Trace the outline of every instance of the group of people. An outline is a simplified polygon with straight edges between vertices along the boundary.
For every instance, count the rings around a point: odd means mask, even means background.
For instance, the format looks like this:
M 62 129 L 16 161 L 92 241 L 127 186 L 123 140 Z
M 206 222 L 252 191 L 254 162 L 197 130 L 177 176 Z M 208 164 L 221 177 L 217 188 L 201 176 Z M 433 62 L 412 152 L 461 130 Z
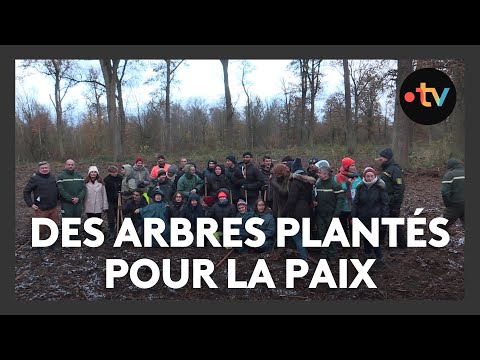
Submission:
M 84 212 L 87 217 L 100 217 L 106 212 L 110 236 L 115 237 L 119 214 L 131 218 L 139 234 L 142 234 L 143 218 L 156 217 L 163 219 L 167 225 L 162 237 L 168 239 L 170 218 L 181 217 L 190 220 L 195 233 L 196 218 L 207 217 L 215 219 L 219 226 L 216 236 L 221 240 L 223 219 L 229 217 L 241 217 L 240 238 L 246 239 L 248 235 L 244 228 L 245 223 L 251 216 L 261 217 L 265 220 L 261 227 L 268 239 L 259 251 L 271 250 L 275 244 L 276 219 L 280 217 L 293 217 L 301 224 L 303 218 L 311 218 L 313 239 L 323 239 L 333 218 L 339 218 L 347 236 L 350 241 L 352 217 L 357 217 L 370 229 L 370 218 L 399 217 L 405 189 L 403 171 L 393 158 L 393 152 L 389 147 L 379 151 L 379 168 L 367 167 L 359 172 L 354 160 L 349 157 L 343 158 L 338 172 L 334 173 L 328 161 L 313 157 L 309 159 L 308 167 L 304 169 L 300 158 L 284 157 L 281 162 L 274 165 L 271 157 L 267 155 L 262 158 L 262 164 L 257 167 L 253 162 L 253 153 L 246 151 L 238 163 L 234 155 L 227 155 L 224 165 L 210 158 L 201 173 L 194 162 L 182 157 L 178 165 L 166 163 L 164 155 L 157 156 L 157 163 L 150 171 L 144 166 L 143 158 L 137 157 L 133 165 L 125 164 L 118 169 L 114 164 L 107 167 L 108 175 L 102 179 L 97 166 L 90 166 L 86 177 L 82 177 L 75 169 L 75 162 L 70 159 L 65 162 L 65 168 L 58 178 L 51 174 L 48 162 L 42 161 L 24 189 L 25 203 L 34 210 L 36 216 L 49 218 L 58 223 L 57 201 L 60 201 L 62 217 L 81 217 Z M 447 210 L 444 215 L 449 220 L 446 229 L 459 218 L 464 221 L 463 191 L 464 171 L 460 162 L 450 158 L 441 190 Z M 364 256 L 376 256 L 378 266 L 383 266 L 383 257 L 381 247 L 372 247 L 368 242 L 364 242 Z M 300 257 L 307 260 L 309 254 L 302 244 L 302 229 L 293 238 Z M 327 248 L 321 248 L 321 256 L 334 262 L 338 252 L 333 244 Z M 405 235 L 402 227 L 397 227 L 398 247 L 406 247 Z M 380 232 L 380 244 L 384 242 L 386 231 L 382 228 Z M 46 229 L 41 229 L 41 236 L 45 236 Z M 244 247 L 239 251 L 244 252 L 250 250 Z M 351 251 L 347 251 L 347 256 L 352 256 Z

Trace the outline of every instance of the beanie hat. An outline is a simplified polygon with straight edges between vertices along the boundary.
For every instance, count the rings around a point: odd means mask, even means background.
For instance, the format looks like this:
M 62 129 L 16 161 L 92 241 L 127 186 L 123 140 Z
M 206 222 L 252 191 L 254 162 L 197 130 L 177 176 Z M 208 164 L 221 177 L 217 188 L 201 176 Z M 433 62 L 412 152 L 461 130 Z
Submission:
M 373 173 L 374 175 L 375 176 L 376 176 L 376 172 L 375 169 L 374 169 L 371 167 L 366 167 L 363 172 L 363 177 L 365 177 L 367 173 Z
M 347 170 L 349 166 L 350 166 L 356 162 L 352 159 L 348 157 L 346 157 L 342 159 L 342 166 L 344 170 Z
M 211 207 L 214 203 L 215 202 L 214 197 L 210 196 L 205 196 L 203 199 L 203 200 L 208 207 Z
M 320 169 L 322 167 L 326 167 L 330 168 L 330 165 L 328 161 L 326 160 L 322 160 L 318 161 L 315 165 L 316 167 Z
M 88 175 L 90 175 L 90 173 L 94 171 L 98 173 L 96 174 L 99 174 L 98 168 L 95 166 L 90 166 L 88 170 Z
M 249 151 L 245 151 L 247 152 L 244 152 L 242 156 L 244 157 L 247 156 L 253 157 L 253 154 Z
M 236 157 L 233 155 L 229 155 L 225 158 L 228 160 L 229 160 L 234 163 L 236 162 Z
M 320 161 L 319 160 L 319 159 L 315 157 L 311 157 L 309 160 L 309 164 L 313 164 L 312 163 L 314 164 Z
M 242 205 L 247 206 L 247 202 L 246 204 L 245 200 L 241 199 L 239 199 L 237 203 L 237 208 Z
M 176 174 L 177 170 L 177 166 L 173 164 L 171 165 L 169 166 L 171 167 L 169 167 L 167 172 L 171 174 Z
M 159 169 L 157 173 L 157 177 L 159 177 L 163 174 L 167 174 L 166 173 L 165 169 Z
M 385 148 L 379 152 L 380 157 L 384 157 L 388 159 L 389 160 L 393 158 L 393 152 L 391 148 Z
M 135 164 L 140 161 L 143 162 L 143 158 L 139 156 L 139 157 L 136 158 L 135 163 Z
M 227 192 L 222 191 L 220 192 L 219 192 L 217 196 L 218 198 L 223 197 L 227 198 L 228 197 L 226 193 Z

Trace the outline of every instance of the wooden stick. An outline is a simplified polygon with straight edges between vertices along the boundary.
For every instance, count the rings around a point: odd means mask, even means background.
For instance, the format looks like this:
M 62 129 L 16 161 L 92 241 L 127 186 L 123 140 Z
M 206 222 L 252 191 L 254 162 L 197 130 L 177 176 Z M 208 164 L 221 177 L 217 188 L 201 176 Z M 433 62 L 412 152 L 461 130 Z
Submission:
M 215 267 L 219 267 L 234 251 L 234 249 L 231 249 L 215 266 Z

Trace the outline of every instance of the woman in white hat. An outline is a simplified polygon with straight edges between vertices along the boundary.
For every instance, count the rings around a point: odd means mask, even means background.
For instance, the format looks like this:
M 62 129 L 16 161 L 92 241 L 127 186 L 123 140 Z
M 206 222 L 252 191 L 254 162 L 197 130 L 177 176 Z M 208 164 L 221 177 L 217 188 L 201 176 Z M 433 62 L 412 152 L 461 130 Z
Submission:
M 89 168 L 87 177 L 85 178 L 86 190 L 84 201 L 84 209 L 86 214 L 88 218 L 95 217 L 101 218 L 102 212 L 108 210 L 108 201 L 105 187 L 102 179 L 99 175 L 98 168 L 95 166 L 90 166 Z M 101 225 L 94 225 L 95 228 L 101 230 Z

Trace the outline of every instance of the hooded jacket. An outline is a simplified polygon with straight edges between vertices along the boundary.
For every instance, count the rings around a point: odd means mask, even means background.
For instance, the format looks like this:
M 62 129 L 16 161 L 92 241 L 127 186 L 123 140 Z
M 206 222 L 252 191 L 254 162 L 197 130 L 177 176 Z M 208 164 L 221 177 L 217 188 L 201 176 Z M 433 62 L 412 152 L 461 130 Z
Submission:
M 464 207 L 464 191 L 465 171 L 463 166 L 458 160 L 454 159 L 449 159 L 447 163 L 447 167 L 448 171 L 444 176 L 442 180 L 441 192 L 443 201 L 446 207 Z
M 42 210 L 48 210 L 53 208 L 57 206 L 58 199 L 59 195 L 55 176 L 49 172 L 49 173 L 45 175 L 40 173 L 41 172 L 36 172 L 30 179 L 28 183 L 24 186 L 24 199 L 26 204 L 30 207 L 34 204 L 38 206 Z M 31 195 L 33 191 L 33 202 Z

